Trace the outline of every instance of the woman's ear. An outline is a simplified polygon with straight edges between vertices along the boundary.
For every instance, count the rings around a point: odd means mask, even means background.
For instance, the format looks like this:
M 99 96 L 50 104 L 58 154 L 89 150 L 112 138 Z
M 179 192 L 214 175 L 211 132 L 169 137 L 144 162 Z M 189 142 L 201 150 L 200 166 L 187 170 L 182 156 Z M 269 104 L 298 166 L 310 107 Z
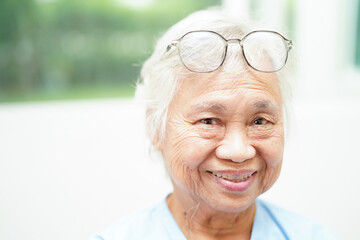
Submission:
M 153 139 L 152 144 L 155 149 L 159 151 L 162 151 L 162 144 L 160 140 L 159 134 L 157 132 Z
M 152 123 L 152 121 L 147 121 L 146 128 L 148 137 L 151 141 L 152 146 L 157 150 L 160 151 L 162 151 L 162 144 L 161 139 L 159 134 L 159 130 L 158 128 L 156 129 Z M 151 110 L 149 109 L 147 109 L 146 114 L 146 118 L 148 119 L 151 113 Z

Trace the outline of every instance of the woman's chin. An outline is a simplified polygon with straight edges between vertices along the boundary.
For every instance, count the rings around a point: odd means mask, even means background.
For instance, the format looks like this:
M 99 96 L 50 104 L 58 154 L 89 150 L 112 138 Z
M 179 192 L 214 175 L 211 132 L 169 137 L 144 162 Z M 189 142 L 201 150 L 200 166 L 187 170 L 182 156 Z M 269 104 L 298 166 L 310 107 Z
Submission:
M 218 197 L 220 196 L 212 195 L 208 200 L 204 200 L 203 202 L 205 206 L 205 209 L 209 209 L 207 210 L 210 211 L 228 213 L 238 213 L 242 212 L 246 210 L 255 203 L 255 198 L 253 198 L 249 196 L 224 196 Z

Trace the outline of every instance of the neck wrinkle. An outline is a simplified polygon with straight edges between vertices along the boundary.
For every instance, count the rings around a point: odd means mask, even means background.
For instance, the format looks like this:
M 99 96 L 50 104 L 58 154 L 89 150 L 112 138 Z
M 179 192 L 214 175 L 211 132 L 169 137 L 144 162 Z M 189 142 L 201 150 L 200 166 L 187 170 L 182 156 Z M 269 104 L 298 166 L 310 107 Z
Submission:
M 175 220 L 188 240 L 195 239 L 236 239 L 250 239 L 251 234 L 256 212 L 256 204 L 255 202 L 245 210 L 239 213 L 225 213 L 214 210 L 210 210 L 209 206 L 202 205 L 193 201 L 180 201 L 186 199 L 178 199 L 173 193 L 168 197 L 167 202 L 168 206 Z

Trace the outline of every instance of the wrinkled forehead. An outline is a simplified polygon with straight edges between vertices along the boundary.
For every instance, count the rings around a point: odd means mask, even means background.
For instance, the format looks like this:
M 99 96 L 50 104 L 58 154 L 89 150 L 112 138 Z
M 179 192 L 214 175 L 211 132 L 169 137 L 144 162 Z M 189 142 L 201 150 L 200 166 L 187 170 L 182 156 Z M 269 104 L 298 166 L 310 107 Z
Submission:
M 178 90 L 174 98 L 185 97 L 189 101 L 193 98 L 202 95 L 213 93 L 222 94 L 220 93 L 225 92 L 244 95 L 249 92 L 256 92 L 260 94 L 263 94 L 272 99 L 280 106 L 282 105 L 281 92 L 278 78 L 276 73 L 263 73 L 250 70 L 248 71 L 233 73 L 218 71 L 211 73 L 187 74 L 186 77 L 181 77 Z

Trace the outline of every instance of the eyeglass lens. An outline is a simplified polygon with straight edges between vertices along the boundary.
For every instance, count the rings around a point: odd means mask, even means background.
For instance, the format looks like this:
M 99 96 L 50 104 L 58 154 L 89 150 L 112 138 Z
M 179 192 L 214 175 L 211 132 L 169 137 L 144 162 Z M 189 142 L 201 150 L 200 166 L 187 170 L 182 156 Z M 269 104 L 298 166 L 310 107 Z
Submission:
M 191 32 L 183 37 L 180 42 L 179 51 L 181 59 L 184 65 L 190 70 L 196 72 L 206 72 L 215 70 L 221 65 L 224 60 L 226 47 L 226 42 L 221 37 L 216 34 L 209 32 Z
M 250 65 L 257 70 L 265 72 L 272 72 L 280 70 L 285 64 L 287 56 L 287 48 L 283 39 L 280 35 L 272 32 L 254 32 L 246 37 L 243 42 L 243 51 L 245 58 Z
M 210 72 L 215 70 L 221 66 L 225 58 L 227 42 L 220 36 L 212 32 L 202 31 L 190 32 L 183 37 L 179 43 L 179 52 L 181 60 L 188 69 L 194 72 Z M 280 70 L 285 64 L 287 57 L 287 47 L 283 39 L 280 35 L 273 32 L 254 32 L 248 35 L 243 40 L 243 53 L 246 61 L 250 66 L 259 71 L 266 72 L 272 72 Z

